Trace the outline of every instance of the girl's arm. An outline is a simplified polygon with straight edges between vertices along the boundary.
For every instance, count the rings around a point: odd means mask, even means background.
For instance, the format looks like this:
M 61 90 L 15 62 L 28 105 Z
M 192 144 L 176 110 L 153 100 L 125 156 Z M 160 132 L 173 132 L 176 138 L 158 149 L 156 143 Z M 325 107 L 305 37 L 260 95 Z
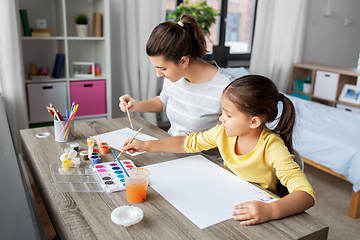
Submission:
M 166 138 L 158 140 L 142 141 L 136 139 L 129 143 L 130 139 L 126 140 L 123 144 L 122 150 L 127 151 L 131 153 L 147 151 L 150 152 L 156 152 L 177 153 L 185 153 L 185 147 L 184 149 L 185 140 L 185 136 L 176 136 L 174 137 Z
M 264 222 L 275 219 L 279 219 L 288 216 L 296 214 L 304 211 L 308 209 L 313 206 L 315 202 L 312 196 L 306 192 L 301 190 L 297 190 L 282 198 L 276 201 L 270 203 L 266 203 L 258 201 L 252 201 L 237 205 L 235 207 L 236 210 L 232 213 L 234 220 L 239 220 L 242 225 L 249 225 L 256 224 Z

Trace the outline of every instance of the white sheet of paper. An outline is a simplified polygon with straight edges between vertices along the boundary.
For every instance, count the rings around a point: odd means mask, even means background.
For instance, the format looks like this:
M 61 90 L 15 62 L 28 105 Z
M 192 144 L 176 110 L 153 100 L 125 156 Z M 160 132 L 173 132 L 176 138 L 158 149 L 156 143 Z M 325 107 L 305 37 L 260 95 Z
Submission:
M 235 205 L 253 200 L 258 200 L 268 202 L 277 200 L 255 186 L 241 179 L 227 170 L 222 168 L 204 157 L 200 155 L 196 155 L 144 167 L 150 171 L 149 181 L 151 187 L 155 190 L 196 225 L 201 229 L 232 218 L 231 214 Z
M 91 137 L 96 139 L 99 137 L 104 142 L 108 143 L 109 146 L 120 151 L 122 150 L 122 146 L 125 140 L 132 138 L 132 137 L 138 132 L 129 128 L 124 128 L 122 129 L 121 129 L 106 133 L 97 135 Z M 157 140 L 157 138 L 144 134 L 140 132 L 139 132 L 135 139 L 137 139 L 145 141 L 148 140 Z M 126 153 L 132 156 L 133 156 L 137 155 L 142 153 L 136 153 L 132 154 L 127 152 Z

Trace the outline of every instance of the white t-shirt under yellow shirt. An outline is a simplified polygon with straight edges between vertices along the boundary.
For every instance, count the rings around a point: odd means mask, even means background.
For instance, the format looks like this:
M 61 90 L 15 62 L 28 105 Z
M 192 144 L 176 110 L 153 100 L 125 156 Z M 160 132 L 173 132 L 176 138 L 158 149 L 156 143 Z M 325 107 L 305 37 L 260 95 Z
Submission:
M 297 190 L 301 190 L 308 193 L 315 199 L 315 193 L 304 173 L 299 166 L 294 160 L 294 155 L 290 154 L 282 139 L 276 134 L 267 128 L 264 128 L 257 144 L 249 153 L 240 156 L 235 153 L 235 146 L 237 137 L 228 137 L 224 129 L 220 124 L 215 127 L 202 133 L 193 133 L 186 137 L 185 142 L 185 148 L 186 152 L 198 152 L 216 147 L 218 148 L 226 166 L 231 170 L 239 177 L 244 180 L 258 184 L 262 187 L 276 194 L 276 187 L 278 179 L 288 189 L 289 193 Z

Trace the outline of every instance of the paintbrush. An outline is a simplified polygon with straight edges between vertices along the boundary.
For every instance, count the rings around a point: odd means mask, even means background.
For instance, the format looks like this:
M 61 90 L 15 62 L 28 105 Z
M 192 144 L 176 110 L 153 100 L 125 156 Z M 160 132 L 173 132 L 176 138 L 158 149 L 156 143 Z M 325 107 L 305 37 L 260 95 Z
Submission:
M 132 130 L 133 129 L 133 125 L 131 119 L 128 108 L 126 108 L 127 113 Z
M 128 144 L 129 144 L 134 140 L 137 135 L 141 130 L 143 128 L 140 128 L 137 132 L 131 139 Z M 123 149 L 117 157 L 118 159 L 120 156 L 124 151 Z M 115 160 L 114 161 L 115 163 Z
M 128 177 L 130 178 L 130 177 L 125 168 L 120 161 L 112 149 L 112 152 L 114 155 L 116 159 L 114 160 L 117 160 L 121 166 Z M 119 155 L 120 157 L 121 152 Z

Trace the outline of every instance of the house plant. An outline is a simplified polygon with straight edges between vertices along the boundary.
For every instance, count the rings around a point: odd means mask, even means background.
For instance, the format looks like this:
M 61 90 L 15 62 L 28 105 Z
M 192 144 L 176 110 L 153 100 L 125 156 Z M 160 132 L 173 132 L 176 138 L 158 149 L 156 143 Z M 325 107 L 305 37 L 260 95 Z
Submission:
M 85 13 L 81 13 L 77 15 L 76 15 L 74 19 L 74 20 L 76 24 L 77 33 L 78 37 L 87 37 L 88 35 L 88 18 L 86 14 Z
M 179 21 L 182 15 L 187 14 L 193 16 L 199 24 L 204 33 L 206 38 L 214 45 L 212 41 L 209 36 L 210 36 L 210 30 L 209 30 L 212 24 L 216 22 L 216 17 L 220 15 L 218 10 L 216 10 L 213 8 L 208 6 L 205 0 L 203 1 L 202 1 L 191 4 L 187 1 L 178 5 L 175 11 L 171 13 L 167 16 L 167 20 L 171 20 L 177 22 Z
M 219 11 L 213 8 L 208 6 L 205 0 L 190 4 L 188 0 L 178 5 L 175 11 L 171 13 L 167 16 L 167 20 L 178 21 L 183 14 L 187 14 L 193 16 L 199 24 L 202 29 L 204 33 L 206 38 L 212 43 L 213 47 L 213 52 L 212 56 L 219 66 L 224 67 L 226 66 L 230 55 L 230 47 L 222 45 L 214 45 L 214 44 L 210 37 L 210 32 L 209 30 L 212 24 L 216 22 L 216 17 L 220 15 Z

